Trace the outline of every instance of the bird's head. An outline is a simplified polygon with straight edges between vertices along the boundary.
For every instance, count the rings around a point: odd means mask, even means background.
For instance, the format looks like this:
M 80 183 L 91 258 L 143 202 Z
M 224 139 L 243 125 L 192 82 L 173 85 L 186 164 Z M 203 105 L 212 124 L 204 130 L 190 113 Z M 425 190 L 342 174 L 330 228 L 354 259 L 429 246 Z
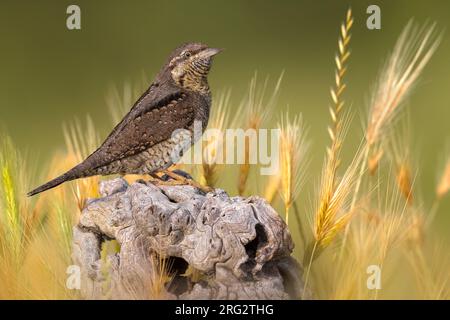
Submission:
M 176 48 L 169 58 L 168 66 L 172 78 L 177 85 L 185 89 L 202 93 L 209 93 L 209 87 L 207 81 L 207 76 L 210 70 L 213 57 L 222 50 L 220 49 L 212 48 L 200 43 L 188 43 Z

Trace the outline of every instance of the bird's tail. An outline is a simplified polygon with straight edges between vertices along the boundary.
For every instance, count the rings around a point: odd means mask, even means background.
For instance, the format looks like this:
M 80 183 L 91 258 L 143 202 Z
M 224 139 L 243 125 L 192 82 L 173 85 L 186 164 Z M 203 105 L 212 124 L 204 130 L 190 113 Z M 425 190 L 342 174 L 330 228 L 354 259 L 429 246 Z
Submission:
M 26 195 L 30 197 L 32 196 L 55 187 L 67 181 L 70 181 L 76 179 L 77 177 L 74 173 L 75 168 L 71 170 L 48 182 L 31 191 Z

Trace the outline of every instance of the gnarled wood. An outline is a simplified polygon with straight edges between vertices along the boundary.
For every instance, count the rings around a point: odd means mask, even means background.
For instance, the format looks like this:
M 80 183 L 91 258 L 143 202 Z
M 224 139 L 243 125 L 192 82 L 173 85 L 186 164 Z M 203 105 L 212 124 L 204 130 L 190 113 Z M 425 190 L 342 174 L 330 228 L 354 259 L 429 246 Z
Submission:
M 73 261 L 82 268 L 82 294 L 85 298 L 140 299 L 152 298 L 189 299 L 281 299 L 298 298 L 302 296 L 301 268 L 291 256 L 293 242 L 285 224 L 272 207 L 259 197 L 230 197 L 221 189 L 205 194 L 190 186 L 155 186 L 151 183 L 139 182 L 128 185 L 125 180 L 119 178 L 102 182 L 100 188 L 102 198 L 89 201 L 81 216 L 79 224 L 74 228 L 73 251 Z M 120 252 L 101 258 L 101 248 L 103 241 L 114 239 L 120 244 Z M 169 266 L 171 281 L 160 291 L 159 271 L 162 262 Z

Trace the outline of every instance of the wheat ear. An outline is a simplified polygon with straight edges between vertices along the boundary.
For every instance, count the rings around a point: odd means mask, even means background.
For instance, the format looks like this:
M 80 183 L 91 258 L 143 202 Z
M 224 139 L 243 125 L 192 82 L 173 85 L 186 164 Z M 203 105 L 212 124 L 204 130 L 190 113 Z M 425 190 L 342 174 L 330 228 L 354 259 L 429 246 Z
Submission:
M 346 64 L 350 54 L 348 48 L 351 36 L 350 31 L 353 24 L 352 10 L 348 9 L 345 20 L 340 29 L 340 36 L 338 42 L 338 53 L 335 58 L 336 67 L 335 80 L 335 86 L 330 90 L 333 104 L 330 108 L 330 113 L 332 121 L 332 125 L 328 127 L 328 132 L 331 139 L 331 145 L 327 149 L 327 156 L 322 174 L 322 178 L 320 188 L 320 196 L 318 208 L 314 216 L 314 227 L 313 232 L 314 238 L 305 251 L 304 260 L 304 265 L 307 265 L 307 270 L 305 278 L 305 288 L 306 288 L 312 263 L 321 251 L 323 249 L 330 244 L 339 231 L 343 229 L 347 224 L 352 212 L 348 212 L 337 218 L 338 213 L 341 211 L 353 185 L 355 173 L 355 168 L 354 161 L 350 166 L 343 177 L 337 185 L 336 181 L 337 177 L 337 172 L 340 162 L 339 154 L 341 149 L 345 131 L 345 127 L 348 123 L 342 115 L 342 111 L 344 104 L 342 96 L 346 86 L 343 80 L 347 70 Z

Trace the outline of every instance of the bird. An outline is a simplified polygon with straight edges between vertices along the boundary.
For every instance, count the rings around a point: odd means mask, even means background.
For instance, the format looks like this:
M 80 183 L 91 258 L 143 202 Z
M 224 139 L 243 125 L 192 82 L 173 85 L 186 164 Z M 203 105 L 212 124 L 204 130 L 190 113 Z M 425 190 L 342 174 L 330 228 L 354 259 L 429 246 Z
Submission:
M 53 188 L 65 182 L 97 175 L 128 174 L 147 174 L 153 177 L 161 171 L 177 182 L 189 183 L 189 179 L 168 170 L 182 155 L 190 147 L 200 138 L 208 123 L 212 99 L 207 77 L 210 71 L 213 57 L 223 50 L 218 48 L 213 48 L 199 42 L 190 42 L 177 47 L 169 56 L 166 62 L 157 74 L 152 83 L 139 98 L 120 122 L 115 127 L 100 146 L 82 162 L 63 174 L 31 191 L 27 195 L 32 196 Z M 200 134 L 196 133 L 196 128 L 201 128 Z

